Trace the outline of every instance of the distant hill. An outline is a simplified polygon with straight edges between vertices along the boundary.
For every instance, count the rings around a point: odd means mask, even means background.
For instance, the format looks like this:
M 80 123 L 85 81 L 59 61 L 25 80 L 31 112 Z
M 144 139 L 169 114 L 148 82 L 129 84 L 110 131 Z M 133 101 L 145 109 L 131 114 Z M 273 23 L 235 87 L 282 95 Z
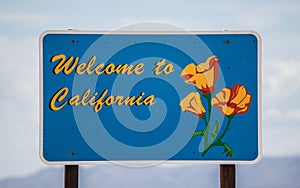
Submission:
M 154 188 L 158 187 L 185 188 L 219 188 L 219 165 L 163 165 L 147 168 L 129 168 L 112 165 L 96 165 L 98 166 L 84 167 L 80 167 L 80 177 L 79 184 L 81 188 L 118 188 L 122 187 L 139 188 Z M 237 188 L 300 188 L 300 157 L 292 158 L 272 158 L 262 159 L 257 165 L 237 165 L 236 175 L 237 183 Z M 63 187 L 63 168 L 58 168 L 48 167 L 37 172 L 33 175 L 25 178 L 12 178 L 0 181 L 0 188 L 54 188 Z

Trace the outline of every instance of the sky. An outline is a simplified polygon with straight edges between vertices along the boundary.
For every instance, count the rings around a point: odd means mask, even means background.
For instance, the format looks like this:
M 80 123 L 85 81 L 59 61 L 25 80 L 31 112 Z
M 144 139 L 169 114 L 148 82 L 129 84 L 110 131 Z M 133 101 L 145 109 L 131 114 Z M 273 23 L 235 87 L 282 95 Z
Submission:
M 67 29 L 94 30 L 114 30 L 126 25 L 148 21 L 164 22 L 191 31 L 224 30 L 253 30 L 259 33 L 263 41 L 262 72 L 262 101 L 262 129 L 263 157 L 288 157 L 300 155 L 300 139 L 299 135 L 300 129 L 300 102 L 298 93 L 300 92 L 300 78 L 298 74 L 300 70 L 300 21 L 300 1 L 295 0 L 251 1 L 218 1 L 214 0 L 208 1 L 194 0 L 178 1 L 180 0 L 164 1 L 160 0 L 144 1 L 133 0 L 125 1 L 112 0 L 108 1 L 93 0 L 89 1 L 59 0 L 44 1 L 32 0 L 23 1 L 9 0 L 0 0 L 0 124 L 0 178 L 25 176 L 47 166 L 39 160 L 39 105 L 38 101 L 39 83 L 38 67 L 39 63 L 38 40 L 41 33 L 46 30 L 63 30 Z

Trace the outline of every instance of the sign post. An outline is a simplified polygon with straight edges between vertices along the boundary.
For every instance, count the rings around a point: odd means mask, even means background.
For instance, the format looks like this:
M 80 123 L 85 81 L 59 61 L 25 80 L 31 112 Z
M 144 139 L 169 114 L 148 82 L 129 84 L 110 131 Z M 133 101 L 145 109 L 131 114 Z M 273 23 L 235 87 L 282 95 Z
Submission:
M 235 188 L 236 177 L 235 174 L 235 165 L 222 165 L 221 163 L 220 168 L 220 188 Z
M 74 176 L 78 176 L 78 165 L 89 163 L 101 163 L 109 161 L 126 165 L 135 164 L 154 165 L 163 161 L 183 163 L 220 164 L 221 183 L 229 177 L 232 186 L 234 166 L 227 164 L 252 164 L 260 160 L 261 152 L 261 41 L 259 35 L 253 31 L 193 32 L 108 32 L 74 31 L 45 31 L 40 37 L 40 157 L 46 163 L 51 165 L 60 164 L 65 165 L 66 184 L 73 176 L 68 173 L 77 171 Z
M 65 165 L 64 182 L 65 186 L 63 187 L 68 188 L 78 188 L 78 178 L 79 168 L 78 170 L 79 166 L 77 165 Z

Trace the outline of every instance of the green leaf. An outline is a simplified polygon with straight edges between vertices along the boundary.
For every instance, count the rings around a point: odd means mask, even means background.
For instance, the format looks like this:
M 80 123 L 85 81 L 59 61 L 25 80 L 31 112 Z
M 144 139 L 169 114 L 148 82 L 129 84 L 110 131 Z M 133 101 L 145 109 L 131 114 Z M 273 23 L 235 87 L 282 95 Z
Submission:
M 224 143 L 224 152 L 225 152 L 227 157 L 233 158 L 234 156 L 234 152 L 232 148 L 226 143 Z
M 206 130 L 199 130 L 201 131 L 197 131 L 193 133 L 192 138 L 196 137 L 197 136 L 203 136 L 205 131 Z
M 211 143 L 217 136 L 219 129 L 219 122 L 216 120 L 212 129 L 211 135 L 209 143 Z

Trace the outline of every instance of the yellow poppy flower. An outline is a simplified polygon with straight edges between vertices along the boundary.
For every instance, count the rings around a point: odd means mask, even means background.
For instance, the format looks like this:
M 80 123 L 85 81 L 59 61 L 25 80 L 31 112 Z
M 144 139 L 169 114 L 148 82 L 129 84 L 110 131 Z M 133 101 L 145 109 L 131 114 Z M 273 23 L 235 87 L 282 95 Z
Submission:
M 224 88 L 218 93 L 215 96 L 212 100 L 211 103 L 214 107 L 219 108 L 222 113 L 227 116 L 238 114 L 242 114 L 247 112 L 252 98 L 251 94 L 248 93 L 245 86 L 239 85 L 235 85 L 232 89 L 228 88 Z
M 184 81 L 187 83 L 195 85 L 198 89 L 202 91 L 204 95 L 207 94 L 212 93 L 215 89 L 216 82 L 218 75 L 218 69 L 219 71 L 218 65 L 219 61 L 216 56 L 210 56 L 205 62 L 198 65 L 197 66 L 193 63 L 190 64 L 185 67 L 181 74 L 181 77 L 186 80 Z
M 206 112 L 204 108 L 200 99 L 200 94 L 197 92 L 191 92 L 190 94 L 183 99 L 182 100 L 180 103 L 180 105 L 182 109 L 182 111 L 186 112 L 190 112 L 198 116 L 198 118 L 202 118 L 205 113 Z

